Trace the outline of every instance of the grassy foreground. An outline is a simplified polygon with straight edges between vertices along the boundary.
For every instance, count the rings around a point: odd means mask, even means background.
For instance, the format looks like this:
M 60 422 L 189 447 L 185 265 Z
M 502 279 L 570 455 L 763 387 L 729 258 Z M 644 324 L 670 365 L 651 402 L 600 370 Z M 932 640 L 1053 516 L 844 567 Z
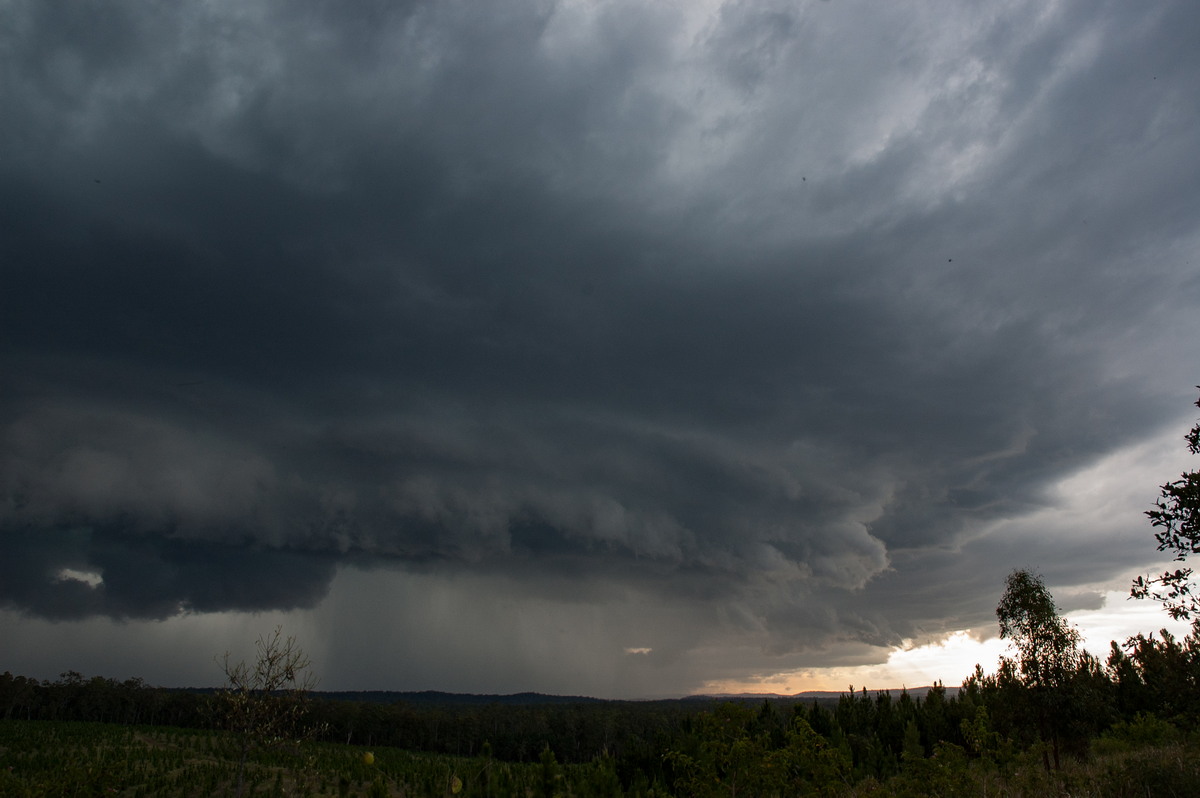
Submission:
M 883 783 L 868 779 L 829 795 L 847 798 L 916 798 L 924 796 L 998 798 L 1043 798 L 1049 796 L 1073 798 L 1191 798 L 1200 794 L 1200 746 L 1182 743 L 1144 744 L 1108 743 L 1084 761 L 1065 761 L 1060 771 L 1046 772 L 1036 751 L 1025 752 L 1003 766 L 977 760 L 967 761 L 953 754 L 924 761 Z
M 230 796 L 236 795 L 238 742 L 228 733 L 164 727 L 131 727 L 98 723 L 0 720 L 0 794 L 6 798 L 77 796 L 127 796 L 131 798 Z M 511 764 L 480 757 L 470 758 L 423 754 L 385 748 L 370 749 L 343 745 L 307 742 L 300 745 L 253 751 L 246 767 L 245 796 L 521 796 L 570 791 L 574 794 L 616 794 L 616 778 L 599 765 Z M 580 792 L 570 782 L 609 787 L 608 793 Z
M 158 727 L 132 727 L 97 723 L 0 720 L 0 795 L 17 798 L 51 796 L 123 796 L 144 798 L 230 796 L 236 793 L 238 741 L 224 732 Z M 254 751 L 247 765 L 245 796 L 572 796 L 681 795 L 685 792 L 647 785 L 624 792 L 608 762 L 561 766 L 550 757 L 540 763 L 516 764 L 489 759 L 422 754 L 386 748 L 367 749 L 328 743 L 304 743 L 298 747 Z M 1002 765 L 968 758 L 956 746 L 947 747 L 932 758 L 909 762 L 903 773 L 882 783 L 871 780 L 813 785 L 810 795 L 880 798 L 887 796 L 1084 796 L 1107 798 L 1147 795 L 1164 798 L 1200 795 L 1200 745 L 1187 741 L 1104 736 L 1086 761 L 1066 763 L 1060 772 L 1046 774 L 1035 751 L 1025 752 Z M 728 794 L 729 785 L 712 784 L 703 794 Z

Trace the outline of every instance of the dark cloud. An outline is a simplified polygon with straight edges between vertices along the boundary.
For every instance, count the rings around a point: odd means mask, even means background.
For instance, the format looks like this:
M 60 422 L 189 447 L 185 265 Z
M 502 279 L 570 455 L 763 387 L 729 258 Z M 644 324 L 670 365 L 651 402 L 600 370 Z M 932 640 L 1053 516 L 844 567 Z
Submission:
M 1055 484 L 1179 420 L 1193 378 L 1200 284 L 1195 266 L 1197 17 L 1189 5 L 1017 7 L 991 15 L 913 7 L 861 19 L 846 4 L 717 4 L 706 10 L 614 3 L 211 4 L 193 9 L 19 1 L 4 11 L 0 89 L 13 124 L 0 127 L 1 362 L 9 388 L 0 400 L 0 528 L 5 548 L 0 601 L 28 618 L 140 618 L 333 606 L 332 586 L 386 572 L 437 593 L 491 589 L 565 620 L 585 604 L 623 619 L 595 623 L 587 651 L 653 647 L 655 674 L 608 662 L 646 690 L 738 672 L 734 651 L 749 671 L 810 665 L 989 622 L 991 599 L 979 592 L 1017 564 L 1006 526 L 1062 506 Z M 1062 584 L 1098 584 L 1150 555 L 1145 540 L 1110 535 Z M 620 640 L 631 595 L 675 609 L 646 622 L 642 642 Z M 1040 539 L 1039 562 L 1054 562 L 1080 543 Z M 420 637 L 421 618 L 399 604 L 394 622 Z M 535 665 L 512 660 L 513 679 Z

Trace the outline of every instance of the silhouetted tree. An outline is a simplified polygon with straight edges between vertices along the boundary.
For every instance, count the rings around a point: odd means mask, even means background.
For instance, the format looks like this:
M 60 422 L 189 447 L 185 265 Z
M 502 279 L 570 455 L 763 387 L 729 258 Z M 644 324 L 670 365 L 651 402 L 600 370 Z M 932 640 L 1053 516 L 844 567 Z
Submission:
M 996 610 L 1000 626 L 1001 638 L 1009 640 L 1017 650 L 1016 666 L 1034 717 L 1043 740 L 1051 744 L 1055 769 L 1059 767 L 1060 740 L 1069 711 L 1071 683 L 1080 665 L 1079 632 L 1058 614 L 1058 609 L 1040 576 L 1023 569 L 1012 572 L 1006 580 L 1006 590 Z M 1044 763 L 1049 770 L 1049 761 L 1044 756 Z
M 1164 628 L 1158 637 L 1139 634 L 1128 639 L 1122 648 L 1113 642 L 1107 667 L 1114 683 L 1115 703 L 1121 714 L 1130 719 L 1141 713 L 1151 713 L 1170 722 L 1190 728 L 1200 725 L 1200 619 L 1196 619 L 1189 634 L 1180 642 Z
M 1153 527 L 1159 530 L 1155 533 L 1159 551 L 1173 552 L 1175 562 L 1182 562 L 1200 549 L 1200 471 L 1184 472 L 1179 479 L 1161 486 L 1161 494 L 1154 509 L 1146 512 Z M 1193 593 L 1192 568 L 1182 567 L 1155 577 L 1138 577 L 1133 584 L 1130 594 L 1137 599 L 1149 597 L 1161 602 L 1174 619 L 1189 619 L 1200 612 L 1200 600 Z M 1200 454 L 1200 421 L 1184 436 L 1191 454 Z M 1200 408 L 1200 399 L 1195 403 Z

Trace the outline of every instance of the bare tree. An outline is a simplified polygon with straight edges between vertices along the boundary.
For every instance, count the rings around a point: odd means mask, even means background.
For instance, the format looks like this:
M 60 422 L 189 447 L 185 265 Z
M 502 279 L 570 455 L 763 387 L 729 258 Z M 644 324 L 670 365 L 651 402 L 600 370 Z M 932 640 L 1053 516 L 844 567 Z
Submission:
M 245 765 L 250 751 L 257 747 L 272 747 L 297 743 L 315 735 L 317 729 L 306 722 L 310 693 L 318 681 L 310 669 L 311 662 L 292 636 L 283 637 L 282 628 L 277 626 L 270 635 L 261 637 L 256 642 L 256 656 L 253 665 L 242 661 L 234 663 L 228 651 L 220 661 L 228 685 L 219 693 L 219 707 L 227 727 L 238 737 L 240 746 L 236 795 L 241 797 L 244 787 Z

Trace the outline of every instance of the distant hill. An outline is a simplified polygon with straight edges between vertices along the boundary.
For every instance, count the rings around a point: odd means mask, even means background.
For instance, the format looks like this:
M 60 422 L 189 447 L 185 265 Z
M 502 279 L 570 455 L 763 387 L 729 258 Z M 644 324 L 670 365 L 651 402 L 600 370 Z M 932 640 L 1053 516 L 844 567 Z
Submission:
M 517 706 L 614 703 L 692 703 L 718 701 L 760 702 L 765 700 L 789 703 L 806 701 L 836 702 L 845 691 L 808 691 L 791 695 L 770 693 L 716 694 L 693 695 L 674 699 L 614 700 L 582 696 L 565 696 L 526 692 L 511 694 L 470 694 L 435 691 L 373 691 L 313 691 L 312 696 L 327 700 L 387 704 L 402 702 L 415 706 L 461 707 L 495 705 Z M 883 690 L 867 690 L 872 696 L 886 691 L 896 697 L 904 690 L 913 698 L 924 698 L 932 688 L 924 687 Z M 957 695 L 958 687 L 946 687 L 948 695 Z
M 506 695 L 486 694 L 465 694 L 436 691 L 314 691 L 312 695 L 321 699 L 370 703 L 390 704 L 400 701 L 416 706 L 472 706 L 497 704 L 518 706 L 529 705 L 549 705 L 595 703 L 605 703 L 603 699 L 579 696 L 563 696 L 526 692 Z

